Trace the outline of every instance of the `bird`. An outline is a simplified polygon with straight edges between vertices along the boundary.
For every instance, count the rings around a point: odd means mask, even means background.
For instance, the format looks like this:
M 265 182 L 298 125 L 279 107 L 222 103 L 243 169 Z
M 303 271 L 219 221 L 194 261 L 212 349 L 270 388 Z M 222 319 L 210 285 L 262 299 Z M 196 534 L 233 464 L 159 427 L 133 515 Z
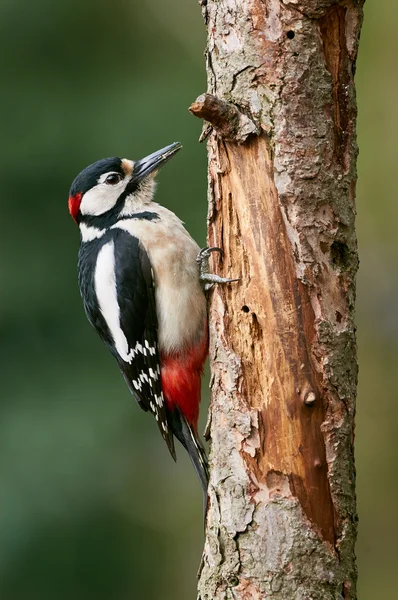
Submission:
M 80 245 L 78 253 L 78 283 L 86 316 L 116 360 L 129 390 L 141 408 L 153 415 L 171 456 L 176 460 L 175 437 L 188 453 L 201 483 L 206 503 L 209 472 L 207 457 L 198 433 L 198 421 L 203 369 L 208 353 L 207 291 L 213 284 L 234 281 L 208 273 L 208 259 L 212 251 L 222 252 L 219 248 L 200 248 L 185 228 L 183 223 L 173 212 L 154 201 L 156 173 L 182 148 L 181 142 L 175 142 L 137 161 L 115 157 L 101 159 L 82 170 L 71 184 L 68 201 L 69 213 L 80 229 Z

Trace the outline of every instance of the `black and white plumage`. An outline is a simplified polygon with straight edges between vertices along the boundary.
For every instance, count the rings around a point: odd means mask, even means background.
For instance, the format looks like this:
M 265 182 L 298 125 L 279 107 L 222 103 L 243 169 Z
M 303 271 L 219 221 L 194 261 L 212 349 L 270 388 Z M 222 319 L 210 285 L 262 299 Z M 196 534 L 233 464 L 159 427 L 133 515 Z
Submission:
M 89 320 L 116 359 L 131 392 L 141 407 L 152 413 L 174 459 L 175 455 L 173 435 L 181 442 L 188 452 L 198 474 L 206 497 L 208 472 L 206 456 L 197 433 L 201 376 L 208 349 L 206 298 L 201 283 L 197 259 L 199 248 L 175 214 L 153 201 L 155 171 L 181 148 L 177 142 L 137 162 L 118 158 L 103 159 L 83 170 L 73 182 L 69 197 L 69 211 L 79 226 L 81 239 L 78 262 L 78 279 L 85 310 Z
M 165 404 L 161 385 L 159 352 L 157 340 L 157 321 L 153 275 L 147 252 L 140 245 L 137 239 L 120 229 L 110 229 L 100 239 L 96 238 L 81 245 L 78 258 L 78 281 L 87 317 L 116 359 L 131 392 L 143 410 L 152 412 L 171 453 L 175 459 L 175 452 L 172 432 L 169 429 Z

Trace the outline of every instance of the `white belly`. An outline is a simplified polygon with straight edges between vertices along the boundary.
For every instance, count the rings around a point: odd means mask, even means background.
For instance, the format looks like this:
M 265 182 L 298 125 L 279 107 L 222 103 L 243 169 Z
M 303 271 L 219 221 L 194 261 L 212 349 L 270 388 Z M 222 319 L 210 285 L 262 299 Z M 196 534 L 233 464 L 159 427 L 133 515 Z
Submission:
M 168 353 L 181 350 L 185 347 L 200 340 L 203 334 L 206 320 L 206 299 L 199 280 L 199 273 L 196 258 L 200 248 L 184 228 L 182 222 L 170 211 L 154 203 L 149 209 L 159 214 L 160 220 L 123 219 L 112 227 L 124 230 L 138 238 L 148 254 L 155 276 L 156 301 L 158 321 L 158 338 L 160 350 Z

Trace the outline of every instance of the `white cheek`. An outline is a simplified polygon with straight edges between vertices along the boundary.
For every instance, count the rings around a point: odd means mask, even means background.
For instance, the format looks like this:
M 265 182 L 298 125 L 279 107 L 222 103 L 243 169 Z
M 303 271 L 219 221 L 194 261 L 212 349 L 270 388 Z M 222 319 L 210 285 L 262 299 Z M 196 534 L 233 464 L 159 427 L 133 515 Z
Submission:
M 112 186 L 105 184 L 99 184 L 84 194 L 80 207 L 80 211 L 82 215 L 98 216 L 106 212 L 114 207 L 120 195 L 124 190 L 127 184 L 127 181 L 121 181 L 118 185 Z

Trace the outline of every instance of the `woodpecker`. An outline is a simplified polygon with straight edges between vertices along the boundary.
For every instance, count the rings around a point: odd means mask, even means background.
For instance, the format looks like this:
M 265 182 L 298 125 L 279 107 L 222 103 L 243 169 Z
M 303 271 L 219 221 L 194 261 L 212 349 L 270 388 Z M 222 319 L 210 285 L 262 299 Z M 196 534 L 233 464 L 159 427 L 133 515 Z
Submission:
M 187 451 L 200 480 L 206 498 L 208 479 L 207 457 L 198 435 L 198 421 L 202 373 L 208 350 L 207 304 L 204 290 L 216 282 L 232 281 L 208 273 L 206 267 L 209 254 L 219 248 L 200 249 L 184 227 L 183 223 L 173 212 L 153 201 L 156 171 L 181 149 L 181 144 L 176 142 L 138 161 L 114 157 L 102 159 L 85 168 L 74 180 L 70 190 L 68 204 L 70 214 L 79 227 L 81 240 L 78 256 L 78 280 L 85 311 L 88 319 L 115 358 L 131 393 L 142 409 L 153 414 L 172 457 L 176 460 L 174 435 Z

